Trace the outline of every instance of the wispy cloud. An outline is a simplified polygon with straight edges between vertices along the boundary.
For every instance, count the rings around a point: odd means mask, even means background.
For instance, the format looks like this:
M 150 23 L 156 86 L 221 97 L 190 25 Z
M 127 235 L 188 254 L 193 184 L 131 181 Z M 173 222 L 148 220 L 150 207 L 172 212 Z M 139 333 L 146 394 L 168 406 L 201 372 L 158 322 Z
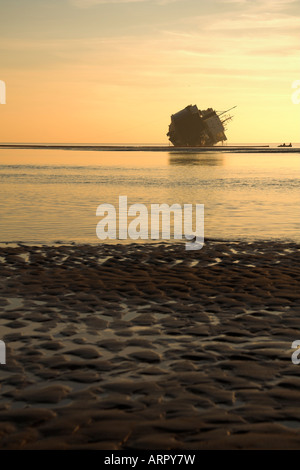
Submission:
M 86 8 L 100 4 L 119 4 L 140 3 L 151 3 L 159 5 L 164 5 L 169 3 L 173 3 L 179 1 L 184 1 L 182 0 L 69 0 L 69 4 L 70 3 L 75 6 L 81 8 Z
M 298 0 L 218 0 L 222 3 L 233 4 L 238 4 L 243 6 L 244 7 L 246 6 L 253 7 L 256 9 L 268 9 L 277 10 L 283 10 L 298 3 Z
M 220 84 L 219 76 L 227 87 L 240 86 L 240 82 L 257 82 L 275 79 L 286 80 L 287 75 L 295 76 L 298 65 L 299 50 L 297 36 L 300 25 L 300 19 L 291 13 L 269 10 L 258 13 L 253 4 L 268 5 L 270 0 L 234 0 L 247 5 L 242 11 L 235 10 L 233 15 L 232 6 L 217 15 L 208 11 L 198 10 L 198 15 L 184 17 L 163 29 L 161 24 L 155 31 L 138 32 L 133 28 L 125 33 L 117 30 L 111 35 L 106 35 L 100 30 L 92 37 L 72 37 L 68 38 L 32 40 L 9 40 L 0 42 L 0 50 L 7 53 L 1 64 L 13 68 L 22 61 L 23 69 L 47 72 L 52 69 L 76 77 L 85 82 L 93 81 L 110 86 L 123 87 L 153 87 L 168 88 L 172 84 L 185 82 L 196 87 L 197 83 Z M 84 3 L 107 3 L 107 0 L 68 0 Z M 142 3 L 147 0 L 110 0 L 119 3 Z M 274 2 L 289 5 L 295 2 L 282 0 Z
M 248 30 L 258 30 L 258 29 L 266 31 L 271 29 L 281 31 L 286 31 L 287 32 L 292 29 L 300 29 L 300 18 L 288 16 L 278 16 L 273 13 L 257 13 L 253 14 L 249 13 L 238 16 L 234 18 L 224 18 L 213 22 L 207 26 L 207 29 L 221 31 L 225 31 L 225 30 L 233 32 L 235 30 L 247 31 Z

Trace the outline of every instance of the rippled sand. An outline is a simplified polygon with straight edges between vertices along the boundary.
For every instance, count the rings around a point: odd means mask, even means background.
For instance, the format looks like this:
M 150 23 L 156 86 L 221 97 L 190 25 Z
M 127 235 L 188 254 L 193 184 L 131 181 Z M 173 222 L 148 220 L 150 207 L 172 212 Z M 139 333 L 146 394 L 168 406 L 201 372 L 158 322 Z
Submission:
M 201 251 L 186 252 L 183 245 L 99 245 L 37 246 L 9 245 L 0 247 L 0 338 L 6 342 L 7 365 L 0 365 L 1 387 L 0 410 L 0 449 L 13 449 L 265 449 L 300 448 L 300 418 L 299 403 L 300 367 L 291 362 L 291 343 L 300 337 L 299 245 L 279 242 L 235 243 L 208 241 Z

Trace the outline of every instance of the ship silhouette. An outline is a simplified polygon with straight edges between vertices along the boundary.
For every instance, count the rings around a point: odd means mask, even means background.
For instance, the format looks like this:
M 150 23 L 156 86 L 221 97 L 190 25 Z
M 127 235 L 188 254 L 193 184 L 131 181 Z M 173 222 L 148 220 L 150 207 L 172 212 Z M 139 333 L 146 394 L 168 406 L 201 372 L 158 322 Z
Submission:
M 176 147 L 198 147 L 213 146 L 219 142 L 223 142 L 227 140 L 224 124 L 233 118 L 225 114 L 236 106 L 218 114 L 216 111 L 211 108 L 204 110 L 199 110 L 197 105 L 190 105 L 171 116 L 171 121 L 167 135 L 172 144 Z M 224 116 L 222 119 L 219 117 Z

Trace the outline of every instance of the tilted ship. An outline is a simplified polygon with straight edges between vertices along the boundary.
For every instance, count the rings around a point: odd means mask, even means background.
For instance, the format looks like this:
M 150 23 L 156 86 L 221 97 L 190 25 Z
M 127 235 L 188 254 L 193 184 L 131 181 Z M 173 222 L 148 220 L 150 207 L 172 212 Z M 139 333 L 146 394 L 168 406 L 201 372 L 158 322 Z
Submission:
M 225 122 L 231 120 L 232 116 L 225 115 L 227 112 L 236 107 L 236 106 L 218 114 L 216 111 L 211 108 L 204 110 L 199 110 L 196 105 L 190 105 L 182 110 L 171 116 L 171 122 L 167 135 L 174 146 L 179 147 L 199 147 L 212 146 L 220 142 L 226 141 L 225 128 L 224 126 Z M 225 116 L 221 119 L 219 118 Z

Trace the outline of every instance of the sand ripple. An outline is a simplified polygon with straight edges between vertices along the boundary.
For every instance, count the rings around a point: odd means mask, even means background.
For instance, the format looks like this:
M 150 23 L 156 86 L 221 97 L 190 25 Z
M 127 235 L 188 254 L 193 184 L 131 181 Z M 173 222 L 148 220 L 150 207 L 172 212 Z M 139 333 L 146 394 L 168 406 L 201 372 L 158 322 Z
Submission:
M 31 246 L 17 245 L 0 247 L 0 338 L 7 343 L 7 364 L 1 366 L 0 430 L 0 448 L 5 449 L 174 449 L 300 448 L 300 414 L 298 405 L 299 367 L 291 362 L 291 342 L 300 337 L 299 245 L 279 242 L 233 243 L 208 241 L 200 252 L 186 252 L 183 245 L 109 245 Z

